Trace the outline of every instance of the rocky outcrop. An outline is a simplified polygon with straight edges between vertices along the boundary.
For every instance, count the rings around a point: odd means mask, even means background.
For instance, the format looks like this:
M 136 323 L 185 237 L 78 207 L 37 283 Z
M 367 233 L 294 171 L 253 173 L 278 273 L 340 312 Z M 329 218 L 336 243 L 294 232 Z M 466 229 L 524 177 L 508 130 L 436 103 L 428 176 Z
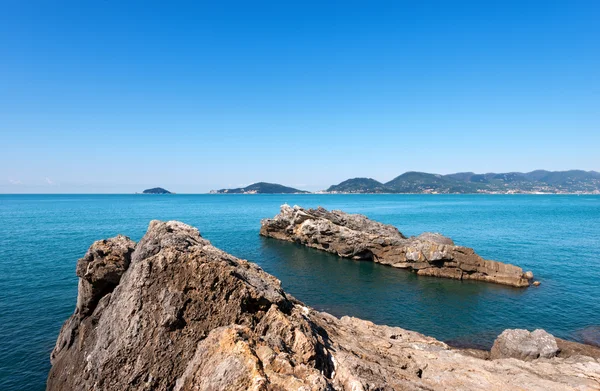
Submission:
M 491 361 L 465 355 L 432 338 L 396 327 L 379 326 L 367 321 L 349 317 L 337 318 L 307 307 L 283 291 L 278 280 L 251 263 L 234 257 L 214 247 L 193 228 L 182 223 L 152 221 L 146 234 L 131 253 L 132 243 L 123 236 L 95 243 L 78 263 L 78 275 L 86 281 L 112 281 L 95 296 L 96 305 L 87 305 L 84 312 L 79 306 L 62 328 L 51 358 L 52 366 L 47 383 L 48 391 L 89 390 L 353 390 L 585 390 L 600 388 L 600 364 L 596 359 L 581 356 L 537 360 L 526 362 L 511 358 Z M 80 286 L 78 303 L 90 303 L 88 291 Z
M 507 329 L 496 339 L 491 350 L 491 359 L 512 357 L 524 360 L 531 360 L 540 358 L 549 358 L 556 357 L 560 350 L 554 337 L 545 331 L 540 329 L 531 332 L 521 329 Z
M 272 219 L 262 219 L 260 234 L 264 236 L 298 243 L 345 257 L 358 260 L 369 260 L 399 268 L 414 270 L 419 275 L 449 278 L 461 280 L 476 280 L 526 288 L 534 277 L 531 271 L 524 273 L 520 267 L 495 261 L 486 260 L 475 253 L 473 249 L 455 245 L 452 240 L 437 233 L 424 233 L 416 237 L 406 237 L 395 227 L 370 220 L 365 215 L 349 214 L 339 211 L 328 211 L 323 208 L 313 209 L 306 209 L 296 206 L 283 205 L 279 214 Z
M 76 312 L 82 316 L 88 315 L 92 313 L 101 298 L 112 291 L 118 284 L 122 275 L 126 271 L 129 266 L 132 254 L 136 243 L 124 236 L 120 235 L 116 237 L 106 240 L 101 240 L 93 243 L 83 258 L 78 261 L 76 271 L 76 275 L 80 277 L 78 290 L 79 292 Z

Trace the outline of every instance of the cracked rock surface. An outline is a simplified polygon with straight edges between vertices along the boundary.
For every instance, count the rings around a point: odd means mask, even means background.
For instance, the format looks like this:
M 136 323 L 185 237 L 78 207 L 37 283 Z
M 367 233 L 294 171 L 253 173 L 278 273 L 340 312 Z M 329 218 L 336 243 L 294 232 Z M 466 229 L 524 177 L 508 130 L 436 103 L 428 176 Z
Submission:
M 309 308 L 283 291 L 278 280 L 254 264 L 234 257 L 214 247 L 194 228 L 179 222 L 152 221 L 145 236 L 135 246 L 125 237 L 108 239 L 101 253 L 90 249 L 94 256 L 80 259 L 77 270 L 87 270 L 80 278 L 93 281 L 107 270 L 123 270 L 117 283 L 104 289 L 95 306 L 88 306 L 89 311 L 76 310 L 63 326 L 51 357 L 52 364 L 47 383 L 48 391 L 87 390 L 191 390 L 353 390 L 600 390 L 600 364 L 595 358 L 584 356 L 541 358 L 532 361 L 504 358 L 490 361 L 464 355 L 436 339 L 396 327 L 379 326 L 367 321 L 349 317 L 338 318 Z M 95 260 L 101 260 L 102 267 L 88 267 Z M 87 294 L 80 284 L 79 296 Z
M 340 211 L 329 211 L 320 207 L 316 209 L 306 209 L 296 206 L 283 205 L 279 214 L 272 219 L 261 220 L 261 235 L 287 241 L 294 242 L 325 251 L 347 258 L 359 260 L 367 260 L 395 267 L 413 270 L 419 275 L 466 280 L 475 280 L 519 287 L 528 287 L 533 278 L 533 273 L 529 271 L 524 273 L 520 267 L 500 262 L 484 259 L 475 253 L 473 249 L 455 245 L 452 240 L 437 233 L 424 233 L 415 237 L 405 237 L 396 227 L 380 223 L 358 214 L 350 214 Z

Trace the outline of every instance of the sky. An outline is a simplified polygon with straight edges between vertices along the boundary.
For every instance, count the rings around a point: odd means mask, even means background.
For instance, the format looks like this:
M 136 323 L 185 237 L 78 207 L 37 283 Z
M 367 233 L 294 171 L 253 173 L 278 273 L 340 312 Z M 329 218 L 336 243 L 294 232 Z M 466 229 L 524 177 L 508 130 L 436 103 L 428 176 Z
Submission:
M 157 186 L 181 193 L 200 193 L 219 188 L 244 186 L 257 181 L 273 182 L 315 191 L 352 177 L 370 177 L 385 182 L 408 170 L 445 174 L 464 171 L 491 172 L 580 169 L 600 171 L 600 4 L 596 1 L 329 1 L 211 1 L 44 1 L 0 0 L 0 193 L 130 193 Z

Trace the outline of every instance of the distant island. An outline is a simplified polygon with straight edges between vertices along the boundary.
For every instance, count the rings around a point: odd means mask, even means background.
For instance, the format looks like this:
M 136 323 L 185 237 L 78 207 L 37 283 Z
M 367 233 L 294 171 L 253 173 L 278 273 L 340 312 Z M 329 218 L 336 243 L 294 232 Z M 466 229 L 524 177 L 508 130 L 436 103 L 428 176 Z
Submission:
M 388 182 L 382 183 L 371 178 L 355 178 L 346 180 L 336 185 L 330 186 L 324 193 L 396 193 L 429 194 L 472 194 L 476 193 L 495 194 L 515 194 L 519 193 L 530 194 L 546 193 L 551 194 L 600 194 L 600 173 L 593 171 L 574 170 L 566 171 L 555 171 L 538 170 L 526 173 L 515 172 L 505 173 L 493 173 L 479 174 L 468 172 L 443 175 L 420 172 L 407 172 L 395 178 Z
M 156 187 L 156 188 L 147 189 L 143 191 L 143 194 L 175 194 L 165 189 L 160 187 Z
M 310 193 L 307 191 L 301 190 L 290 187 L 285 186 L 278 184 L 262 182 L 258 182 L 243 188 L 223 189 L 217 190 L 213 190 L 209 193 L 214 194 L 299 194 Z

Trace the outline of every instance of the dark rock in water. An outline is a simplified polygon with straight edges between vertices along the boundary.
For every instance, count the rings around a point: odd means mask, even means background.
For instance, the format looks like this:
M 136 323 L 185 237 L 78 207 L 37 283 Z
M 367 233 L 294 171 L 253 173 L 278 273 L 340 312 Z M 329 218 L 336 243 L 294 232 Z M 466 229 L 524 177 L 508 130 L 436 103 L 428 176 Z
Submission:
M 465 349 L 469 349 L 484 350 L 489 352 L 493 344 L 493 341 L 498 337 L 498 331 L 486 330 L 473 334 L 464 335 L 449 339 L 443 341 L 450 346 L 456 348 Z
M 543 330 L 539 329 L 532 332 L 521 329 L 508 329 L 501 333 L 495 341 L 491 350 L 491 359 L 504 358 L 517 358 L 523 360 L 531 360 L 541 358 L 550 358 L 554 357 L 558 354 L 559 350 L 556 340 L 552 335 Z
M 77 310 L 63 326 L 52 354 L 52 364 L 47 383 L 48 391 L 103 390 L 107 391 L 136 390 L 180 391 L 203 390 L 305 391 L 428 390 L 597 390 L 600 374 L 600 363 L 588 357 L 555 358 L 546 362 L 507 360 L 486 361 L 452 349 L 442 342 L 418 333 L 395 327 L 379 326 L 367 321 L 348 317 L 338 318 L 311 309 L 284 292 L 279 281 L 256 265 L 234 257 L 214 247 L 193 228 L 182 223 L 152 221 L 146 234 L 131 253 L 131 242 L 123 236 L 95 243 L 78 265 L 78 274 L 85 280 L 118 281 L 113 290 L 105 290 L 95 307 L 85 312 Z M 80 289 L 80 302 L 87 302 L 88 292 Z
M 533 272 L 524 272 L 520 267 L 495 261 L 486 260 L 477 255 L 473 249 L 455 245 L 452 240 L 437 233 L 424 233 L 416 237 L 407 238 L 395 227 L 370 220 L 366 216 L 355 214 L 348 214 L 341 211 L 328 211 L 322 208 L 307 210 L 297 206 L 293 207 L 283 205 L 279 214 L 272 219 L 264 219 L 261 223 L 260 235 L 298 243 L 335 254 L 342 257 L 360 260 L 369 260 L 399 268 L 406 268 L 416 271 L 418 275 L 448 278 L 463 280 L 475 280 L 527 288 L 533 278 Z
M 600 326 L 589 326 L 577 332 L 577 336 L 579 340 L 583 341 L 584 343 L 600 347 Z
M 144 194 L 172 194 L 171 192 L 163 188 L 157 187 L 158 188 L 153 188 L 144 190 L 143 193 Z

